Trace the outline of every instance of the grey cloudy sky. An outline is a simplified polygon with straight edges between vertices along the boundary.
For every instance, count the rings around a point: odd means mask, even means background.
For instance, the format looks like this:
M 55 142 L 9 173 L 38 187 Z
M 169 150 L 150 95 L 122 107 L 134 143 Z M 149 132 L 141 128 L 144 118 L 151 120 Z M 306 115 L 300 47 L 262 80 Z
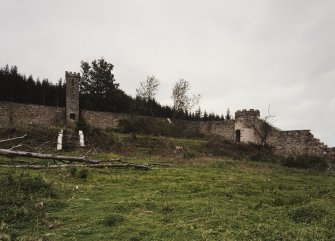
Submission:
M 135 95 L 135 90 L 140 81 L 153 74 L 162 82 L 157 100 L 164 104 L 172 104 L 170 97 L 173 83 L 182 77 L 191 82 L 193 92 L 202 94 L 201 108 L 223 114 L 228 107 L 233 111 L 240 109 L 256 108 L 261 110 L 261 115 L 265 115 L 270 104 L 272 114 L 277 115 L 273 123 L 281 129 L 311 129 L 313 134 L 330 146 L 335 146 L 334 128 L 335 124 L 335 47 L 335 1 L 331 0 L 163 0 L 98 0 L 94 1 L 80 0 L 0 0 L 0 65 L 17 65 L 20 72 L 55 81 L 64 76 L 64 70 L 79 71 L 81 59 L 89 61 L 101 57 L 114 64 L 116 78 L 121 88 L 131 95 Z

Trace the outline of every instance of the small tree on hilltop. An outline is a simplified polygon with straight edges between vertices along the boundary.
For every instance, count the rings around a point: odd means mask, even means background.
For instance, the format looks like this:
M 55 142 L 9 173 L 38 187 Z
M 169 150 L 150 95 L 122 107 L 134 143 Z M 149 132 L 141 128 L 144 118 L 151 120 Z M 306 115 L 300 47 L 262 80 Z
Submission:
M 140 84 L 140 86 L 137 90 L 136 88 L 137 96 L 141 98 L 147 102 L 147 106 L 149 111 L 152 117 L 154 114 L 152 109 L 152 105 L 155 100 L 155 97 L 158 91 L 158 87 L 160 84 L 159 80 L 152 75 L 153 76 L 147 76 L 147 78 L 145 81 L 141 81 Z
M 176 82 L 173 88 L 171 97 L 173 101 L 173 108 L 175 112 L 189 112 L 199 103 L 200 99 L 200 95 L 198 94 L 189 94 L 190 88 L 190 84 L 187 80 L 181 79 L 180 80 Z

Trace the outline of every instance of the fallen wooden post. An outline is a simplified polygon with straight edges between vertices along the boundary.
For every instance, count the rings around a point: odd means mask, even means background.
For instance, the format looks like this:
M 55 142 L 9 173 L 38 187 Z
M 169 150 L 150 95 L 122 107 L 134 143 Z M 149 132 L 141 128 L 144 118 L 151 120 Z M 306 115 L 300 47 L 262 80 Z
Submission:
M 130 168 L 147 170 L 150 169 L 150 165 L 140 164 L 128 163 L 124 164 L 118 163 L 120 164 L 70 164 L 50 165 L 28 165 L 30 164 L 22 165 L 0 165 L 0 167 L 12 168 L 16 168 L 35 169 L 53 169 L 71 167 L 79 167 L 98 168 Z
M 22 139 L 28 136 L 27 135 L 26 133 L 25 135 L 18 137 L 6 139 L 4 140 L 0 140 L 0 143 L 11 141 L 19 139 Z
M 15 151 L 8 149 L 0 149 L 0 155 L 2 155 L 8 157 L 17 157 L 15 156 L 32 158 L 45 159 L 49 159 L 54 160 L 65 161 L 64 160 L 72 162 L 80 162 L 94 164 L 98 164 L 106 161 L 96 160 L 91 160 L 87 159 L 84 157 L 79 157 L 67 156 L 50 154 L 46 154 L 33 152 L 19 151 Z M 120 159 L 115 159 L 113 160 L 107 160 L 110 161 L 120 161 Z

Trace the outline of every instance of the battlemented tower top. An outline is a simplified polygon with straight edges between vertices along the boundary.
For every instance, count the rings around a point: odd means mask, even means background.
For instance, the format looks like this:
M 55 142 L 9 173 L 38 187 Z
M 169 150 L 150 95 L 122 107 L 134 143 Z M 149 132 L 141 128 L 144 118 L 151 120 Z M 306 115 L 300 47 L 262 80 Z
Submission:
M 260 117 L 260 111 L 256 109 L 251 109 L 247 110 L 245 109 L 241 109 L 243 110 L 239 110 L 235 112 L 235 119 L 239 117 L 250 117 L 248 116 Z
M 66 71 L 65 74 L 66 77 L 80 77 L 80 73 Z

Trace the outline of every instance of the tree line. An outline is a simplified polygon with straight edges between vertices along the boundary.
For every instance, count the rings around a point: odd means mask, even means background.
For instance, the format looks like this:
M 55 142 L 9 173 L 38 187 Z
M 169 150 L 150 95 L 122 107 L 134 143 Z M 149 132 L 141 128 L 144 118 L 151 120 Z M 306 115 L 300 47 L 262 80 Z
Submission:
M 58 106 L 65 106 L 65 84 L 60 80 L 55 84 L 51 83 L 46 79 L 41 80 L 37 78 L 36 81 L 31 75 L 27 78 L 25 75 L 19 74 L 16 66 L 7 66 L 0 68 L 0 100 L 4 101 L 8 101 L 41 105 Z
M 117 83 L 112 72 L 114 67 L 102 58 L 92 61 L 91 63 L 83 61 L 81 63 L 80 102 L 80 108 L 89 110 L 115 112 L 167 118 L 180 119 L 192 121 L 217 121 L 232 119 L 228 108 L 226 115 L 219 115 L 202 111 L 199 106 L 194 112 L 193 109 L 199 103 L 200 95 L 189 95 L 190 86 L 189 82 L 182 79 L 176 82 L 173 88 L 172 94 L 173 106 L 163 105 L 157 102 L 155 98 L 160 84 L 159 80 L 153 76 L 148 76 L 146 80 L 140 82 L 136 97 L 132 97 L 119 88 L 119 83 Z M 61 79 L 55 84 L 45 79 L 35 79 L 30 75 L 28 78 L 24 75 L 18 72 L 17 66 L 6 66 L 0 68 L 0 100 L 31 104 L 54 106 L 65 107 L 66 86 L 64 81 Z

